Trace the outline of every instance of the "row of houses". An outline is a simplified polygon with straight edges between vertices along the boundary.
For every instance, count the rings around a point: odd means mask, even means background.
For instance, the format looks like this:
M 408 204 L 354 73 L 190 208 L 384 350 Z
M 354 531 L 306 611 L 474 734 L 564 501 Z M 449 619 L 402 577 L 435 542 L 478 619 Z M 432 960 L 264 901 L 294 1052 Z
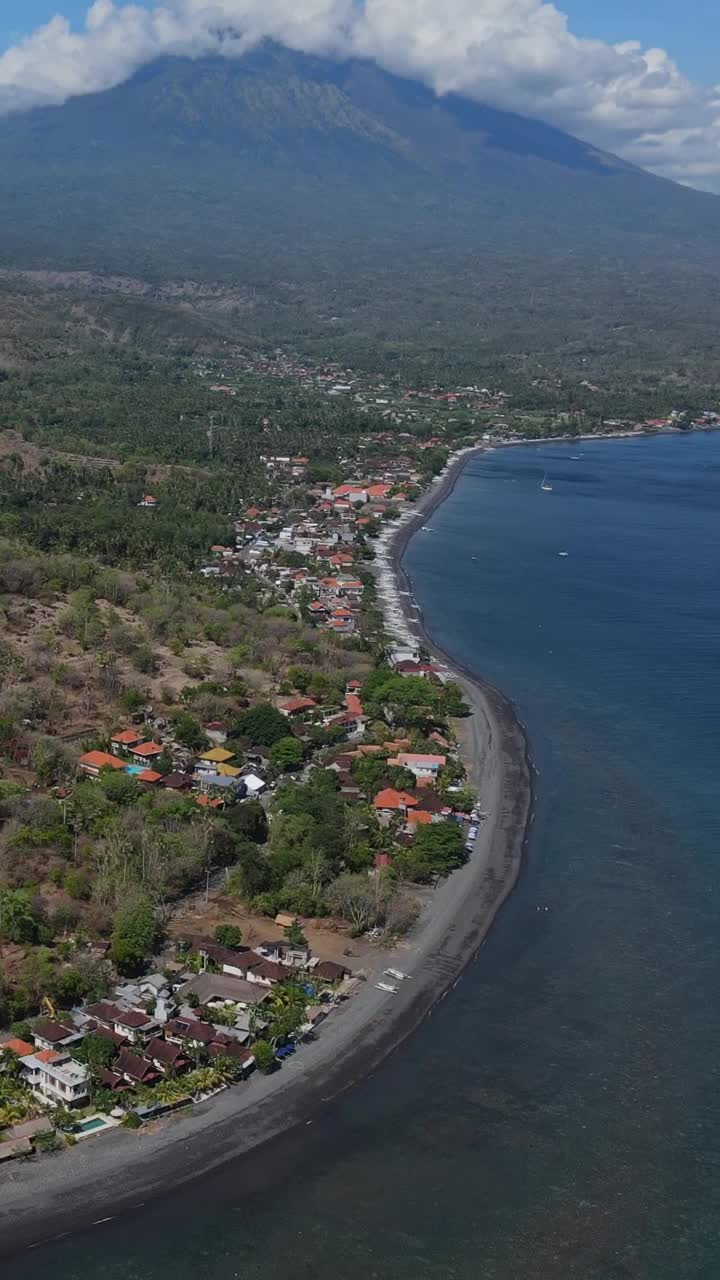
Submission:
M 265 790 L 267 783 L 255 771 L 252 765 L 235 763 L 235 753 L 220 745 L 211 746 L 196 757 L 182 756 L 187 768 L 163 772 L 147 766 L 172 748 L 172 738 L 162 744 L 144 740 L 144 734 L 139 730 L 129 728 L 114 733 L 110 740 L 110 752 L 92 750 L 83 754 L 78 763 L 82 773 L 94 779 L 107 770 L 123 772 L 132 777 L 144 788 L 162 788 L 196 793 L 196 803 L 203 805 L 212 804 L 216 807 L 227 802 L 256 798 Z M 224 741 L 225 735 L 221 725 L 208 726 L 209 736 Z
M 273 987 L 294 975 L 302 975 L 309 993 L 319 996 L 321 1004 L 309 1004 L 300 1034 L 307 1034 L 324 1018 L 336 1002 L 353 992 L 358 983 L 346 966 L 312 956 L 309 946 L 280 941 L 263 942 L 256 947 L 226 948 L 206 938 L 190 938 L 188 944 L 200 961 L 200 972 L 183 971 L 179 964 L 173 980 L 158 972 L 118 985 L 108 998 L 87 1004 L 66 1016 L 39 1019 L 33 1024 L 32 1042 L 8 1035 L 0 1044 L 0 1048 L 18 1058 L 21 1078 L 38 1100 L 51 1106 L 82 1107 L 89 1102 L 93 1083 L 89 1068 L 72 1054 L 90 1034 L 108 1041 L 114 1051 L 111 1065 L 98 1072 L 98 1084 L 117 1095 L 192 1069 L 201 1053 L 205 1059 L 230 1058 L 244 1075 L 254 1067 L 251 1039 L 264 1026 L 262 1009 Z M 223 1023 L 211 1021 L 213 1009 L 222 1010 Z M 199 1016 L 200 1006 L 209 1016 Z M 234 1011 L 228 1026 L 228 1010 Z

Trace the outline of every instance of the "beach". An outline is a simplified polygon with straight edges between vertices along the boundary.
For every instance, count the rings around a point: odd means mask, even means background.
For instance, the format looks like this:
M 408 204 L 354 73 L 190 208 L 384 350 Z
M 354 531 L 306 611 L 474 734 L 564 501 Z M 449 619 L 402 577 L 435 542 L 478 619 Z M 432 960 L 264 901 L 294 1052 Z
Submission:
M 417 528 L 450 493 L 473 449 L 454 455 L 441 478 L 428 489 L 410 515 L 383 535 L 377 561 L 378 588 L 388 633 L 396 643 L 422 644 L 458 679 L 472 715 L 456 723 L 462 757 L 486 820 L 480 824 L 476 845 L 467 864 L 438 886 L 412 932 L 392 953 L 379 950 L 377 968 L 358 994 L 330 1015 L 317 1036 L 269 1078 L 258 1075 L 179 1116 L 134 1132 L 120 1129 L 54 1157 L 44 1157 L 0 1172 L 0 1256 L 31 1247 L 96 1222 L 128 1213 L 154 1196 L 163 1195 L 233 1160 L 233 1177 L 240 1189 L 252 1162 L 238 1159 L 293 1127 L 309 1123 L 330 1101 L 373 1070 L 422 1022 L 477 954 L 498 911 L 515 884 L 521 868 L 532 803 L 531 771 L 525 735 L 511 704 L 499 693 L 457 666 L 431 643 L 415 607 L 401 562 L 409 540 Z M 374 983 L 381 970 L 391 964 L 412 975 L 395 995 L 377 990 Z

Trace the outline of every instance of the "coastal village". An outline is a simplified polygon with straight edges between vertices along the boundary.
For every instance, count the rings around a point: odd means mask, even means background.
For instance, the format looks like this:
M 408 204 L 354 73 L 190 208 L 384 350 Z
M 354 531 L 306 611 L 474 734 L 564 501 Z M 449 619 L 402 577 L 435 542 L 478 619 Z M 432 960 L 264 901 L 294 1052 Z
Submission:
M 241 1084 L 252 1072 L 274 1073 L 367 988 L 391 1000 L 410 976 L 388 962 L 393 948 L 432 902 L 433 887 L 471 857 L 482 814 L 459 756 L 456 725 L 468 710 L 450 672 L 424 650 L 398 601 L 389 550 L 394 532 L 412 518 L 420 495 L 448 464 L 448 452 L 439 436 L 420 442 L 395 430 L 363 439 L 342 483 L 307 483 L 308 456 L 269 454 L 262 458 L 273 499 L 249 504 L 230 519 L 227 542 L 211 545 L 194 573 L 209 589 L 229 596 L 250 581 L 264 607 L 291 618 L 343 663 L 325 676 L 301 665 L 268 664 L 263 689 L 251 689 L 234 674 L 220 690 L 224 714 L 192 718 L 194 686 L 186 686 L 186 707 L 141 705 L 75 748 L 63 742 L 65 765 L 61 782 L 38 767 L 40 752 L 31 721 L 5 727 L 2 744 L 4 801 L 43 795 L 61 816 L 64 855 L 77 865 L 94 830 L 82 816 L 89 807 L 146 806 L 147 822 L 156 811 L 173 813 L 209 844 L 217 821 L 263 832 L 253 855 L 261 863 L 268 839 L 272 859 L 277 831 L 331 814 L 355 833 L 331 870 L 329 856 L 304 845 L 280 892 L 248 893 L 249 871 L 239 900 L 226 894 L 233 866 L 211 856 L 178 900 L 155 913 L 142 944 L 116 926 L 111 938 L 92 934 L 91 912 L 70 913 L 61 938 L 43 958 L 55 989 L 47 992 L 40 975 L 29 1003 L 0 1033 L 0 1162 L 60 1148 L 119 1127 L 137 1128 Z M 46 935 L 47 905 L 10 887 L 0 890 L 0 968 L 8 974 L 27 960 L 29 939 Z M 82 897 L 83 872 L 58 868 L 53 882 Z M 151 521 L 162 504 L 156 494 L 144 493 L 138 503 Z M 74 975 L 92 965 L 93 982 L 74 992 Z M 33 926 L 19 920 L 24 910 L 37 915 Z M 256 866 L 257 884 L 268 883 Z
M 206 382 L 220 404 L 227 400 L 229 409 L 242 387 L 244 378 L 274 379 L 332 399 L 351 404 L 361 413 L 377 416 L 395 430 L 410 431 L 420 426 L 448 438 L 469 431 L 485 444 L 511 444 L 563 436 L 637 434 L 694 429 L 711 429 L 720 426 L 720 414 L 714 407 L 699 411 L 678 406 L 663 416 L 623 412 L 601 408 L 608 389 L 580 376 L 571 381 L 547 370 L 531 378 L 522 396 L 497 386 L 470 384 L 415 386 L 399 379 L 361 372 L 329 361 L 314 365 L 279 350 L 273 356 L 237 352 L 221 361 L 196 361 L 195 374 Z
M 293 1058 L 351 1003 L 374 997 L 392 1001 L 411 978 L 393 954 L 411 937 L 440 884 L 472 858 L 485 811 L 461 760 L 459 727 L 469 712 L 452 672 L 422 645 L 412 599 L 397 581 L 394 547 L 399 534 L 417 526 L 445 472 L 470 449 L 515 441 L 505 392 L 479 388 L 385 396 L 382 382 L 362 383 L 336 367 L 283 367 L 277 372 L 369 408 L 387 424 L 361 437 L 324 479 L 309 453 L 264 451 L 257 456 L 265 481 L 253 497 L 227 516 L 225 536 L 207 547 L 187 575 L 186 594 L 214 634 L 221 611 L 254 610 L 266 626 L 256 645 L 206 641 L 197 657 L 184 662 L 166 645 L 157 663 L 129 636 L 137 624 L 117 603 L 77 596 L 64 615 L 45 601 L 19 611 L 17 670 L 29 620 L 72 637 L 62 655 L 67 701 L 53 719 L 19 698 L 24 711 L 0 716 L 0 870 L 0 1162 L 56 1150 L 117 1128 L 140 1128 L 243 1084 L 250 1075 L 291 1071 Z M 145 521 L 163 520 L 166 497 L 143 487 L 134 503 Z M 673 430 L 686 425 L 678 417 L 632 424 L 607 422 L 607 430 Z M 131 663 L 102 657 L 102 637 L 110 638 Z M 209 391 L 231 402 L 237 390 L 221 376 Z M 132 665 L 150 677 L 144 687 L 129 683 Z M 558 428 L 583 426 L 583 410 Z M 94 663 L 92 689 L 85 672 L 88 651 Z

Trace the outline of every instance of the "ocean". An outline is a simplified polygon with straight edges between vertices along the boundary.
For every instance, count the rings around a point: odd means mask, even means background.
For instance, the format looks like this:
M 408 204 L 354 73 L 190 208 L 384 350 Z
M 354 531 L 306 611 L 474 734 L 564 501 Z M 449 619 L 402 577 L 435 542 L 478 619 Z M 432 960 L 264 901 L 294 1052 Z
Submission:
M 321 1121 L 276 1141 L 263 1151 L 137 1213 L 23 1257 L 22 1280 L 129 1280 L 568 1280 L 709 1280 L 720 1275 L 720 1126 L 718 1122 L 720 770 L 720 435 L 697 435 L 505 449 L 474 457 L 451 495 L 410 543 L 405 561 L 429 631 L 447 651 L 511 695 L 529 732 L 537 776 L 537 809 L 524 873 L 475 963 L 418 1032 L 373 1077 L 330 1105 Z

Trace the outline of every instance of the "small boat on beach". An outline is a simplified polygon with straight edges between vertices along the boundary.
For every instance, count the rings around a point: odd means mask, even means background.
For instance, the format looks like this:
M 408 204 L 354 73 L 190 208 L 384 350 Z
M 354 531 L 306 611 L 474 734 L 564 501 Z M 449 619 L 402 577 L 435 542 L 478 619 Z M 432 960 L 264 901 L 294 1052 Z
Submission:
M 390 967 L 384 970 L 384 975 L 389 977 L 397 981 L 403 981 L 409 978 L 411 976 L 398 969 Z
M 398 991 L 398 986 L 391 983 L 380 981 L 375 984 L 376 988 L 385 992 L 396 994 Z

